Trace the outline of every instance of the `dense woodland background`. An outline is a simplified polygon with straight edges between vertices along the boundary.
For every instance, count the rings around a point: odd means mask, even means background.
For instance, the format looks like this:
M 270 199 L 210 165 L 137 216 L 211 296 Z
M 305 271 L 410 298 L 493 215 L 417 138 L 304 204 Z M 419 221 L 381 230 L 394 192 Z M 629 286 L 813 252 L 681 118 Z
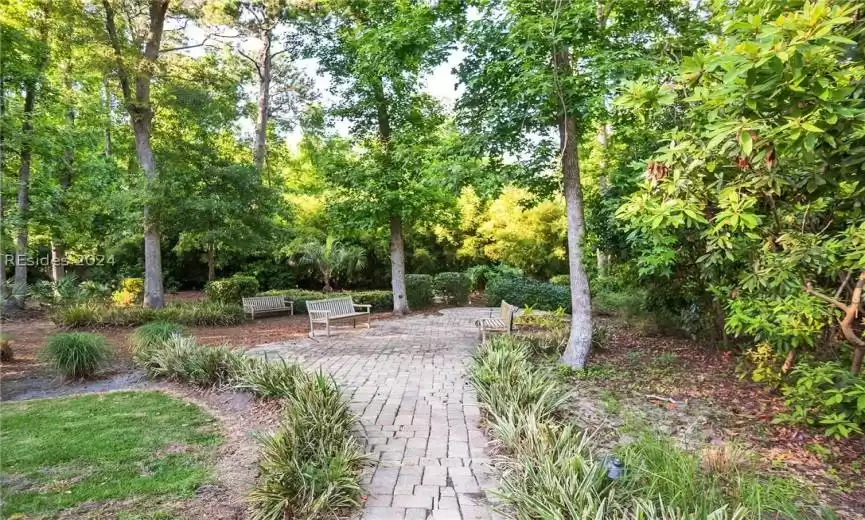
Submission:
M 61 285 L 111 293 L 127 278 L 143 278 L 144 306 L 162 307 L 165 292 L 203 288 L 207 282 L 238 274 L 256 277 L 260 291 L 293 289 L 391 289 L 395 311 L 407 311 L 405 275 L 468 271 L 477 291 L 499 278 L 519 279 L 497 295 L 541 308 L 574 310 L 574 323 L 589 323 L 588 299 L 575 299 L 588 281 L 594 307 L 626 307 L 634 319 L 651 318 L 669 331 L 706 339 L 706 345 L 741 349 L 749 378 L 784 387 L 801 406 L 793 412 L 842 436 L 860 430 L 865 414 L 865 386 L 859 374 L 864 352 L 861 291 L 865 278 L 865 73 L 862 7 L 854 2 L 627 0 L 583 1 L 204 0 L 193 2 L 158 0 L 4 1 L 2 12 L 0 125 L 2 129 L 2 235 L 4 307 L 57 298 Z M 430 72 L 457 51 L 465 56 L 454 72 L 460 91 L 455 107 L 446 106 L 423 89 Z M 52 265 L 14 265 L 13 254 L 54 261 Z M 316 83 L 299 63 L 310 59 L 328 82 Z M 575 296 L 556 297 L 569 285 Z

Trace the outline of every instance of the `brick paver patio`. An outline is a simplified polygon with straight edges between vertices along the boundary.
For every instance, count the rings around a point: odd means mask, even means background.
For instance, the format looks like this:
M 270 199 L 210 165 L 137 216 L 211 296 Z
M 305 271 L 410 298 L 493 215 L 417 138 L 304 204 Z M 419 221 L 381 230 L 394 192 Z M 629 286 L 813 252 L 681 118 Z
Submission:
M 250 355 L 267 355 L 269 359 L 282 358 L 300 363 L 310 369 L 327 371 L 341 384 L 350 400 L 352 410 L 359 416 L 369 451 L 379 463 L 364 477 L 368 496 L 362 519 L 375 519 L 489 519 L 499 516 L 492 512 L 490 490 L 497 485 L 496 474 L 490 463 L 486 437 L 479 427 L 479 411 L 474 390 L 464 375 L 467 363 L 478 342 L 474 319 L 490 316 L 490 310 L 479 308 L 444 309 L 438 315 L 423 315 L 374 321 L 371 329 L 341 325 L 331 329 L 331 338 L 323 336 L 262 345 L 248 351 Z

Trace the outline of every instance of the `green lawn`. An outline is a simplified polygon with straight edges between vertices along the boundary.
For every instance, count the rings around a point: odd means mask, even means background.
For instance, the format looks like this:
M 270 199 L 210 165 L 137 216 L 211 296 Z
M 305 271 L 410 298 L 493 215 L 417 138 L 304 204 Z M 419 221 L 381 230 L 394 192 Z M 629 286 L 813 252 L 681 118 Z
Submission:
M 51 516 L 61 510 L 89 503 L 100 504 L 117 500 L 127 501 L 142 512 L 153 513 L 148 504 L 171 502 L 192 496 L 196 488 L 212 478 L 212 466 L 221 436 L 216 420 L 196 406 L 159 392 L 119 392 L 113 393 L 23 402 L 0 405 L 0 445 L 2 449 L 2 468 L 0 482 L 4 518 L 20 514 L 40 516 Z

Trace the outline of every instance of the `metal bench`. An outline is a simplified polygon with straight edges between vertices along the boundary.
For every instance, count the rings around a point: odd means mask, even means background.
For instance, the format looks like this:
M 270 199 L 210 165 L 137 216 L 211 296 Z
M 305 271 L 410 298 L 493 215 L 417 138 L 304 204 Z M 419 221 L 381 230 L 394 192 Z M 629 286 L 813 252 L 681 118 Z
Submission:
M 329 337 L 330 325 L 331 321 L 346 319 L 352 319 L 354 327 L 356 324 L 356 319 L 363 316 L 367 316 L 367 328 L 370 328 L 370 319 L 371 305 L 365 304 L 354 304 L 351 297 L 344 297 L 320 300 L 307 300 L 306 304 L 310 321 L 310 336 L 315 338 L 315 323 L 325 323 L 326 333 Z M 365 310 L 358 311 L 358 307 Z
M 513 329 L 513 319 L 518 307 L 509 304 L 503 300 L 499 312 L 499 317 L 492 316 L 488 318 L 482 318 L 475 321 L 475 325 L 479 328 L 479 333 L 482 341 L 485 341 L 487 333 L 492 332 L 498 332 L 511 333 Z
M 250 314 L 254 320 L 256 314 L 262 314 L 278 312 L 289 311 L 292 316 L 294 315 L 294 302 L 290 300 L 286 300 L 285 296 L 258 296 L 254 297 L 243 297 L 242 302 L 243 308 L 246 313 Z

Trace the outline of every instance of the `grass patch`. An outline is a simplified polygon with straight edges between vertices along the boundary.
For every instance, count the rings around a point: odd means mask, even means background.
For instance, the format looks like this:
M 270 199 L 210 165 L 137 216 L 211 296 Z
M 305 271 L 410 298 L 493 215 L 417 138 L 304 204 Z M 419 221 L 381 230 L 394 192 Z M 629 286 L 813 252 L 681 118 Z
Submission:
M 147 497 L 184 499 L 192 496 L 198 487 L 212 478 L 211 466 L 217 445 L 221 440 L 216 421 L 196 406 L 158 392 L 118 392 L 114 393 L 0 404 L 0 443 L 3 447 L 3 478 L 0 483 L 3 499 L 3 514 L 7 517 L 17 514 L 52 516 L 59 511 L 92 502 Z

